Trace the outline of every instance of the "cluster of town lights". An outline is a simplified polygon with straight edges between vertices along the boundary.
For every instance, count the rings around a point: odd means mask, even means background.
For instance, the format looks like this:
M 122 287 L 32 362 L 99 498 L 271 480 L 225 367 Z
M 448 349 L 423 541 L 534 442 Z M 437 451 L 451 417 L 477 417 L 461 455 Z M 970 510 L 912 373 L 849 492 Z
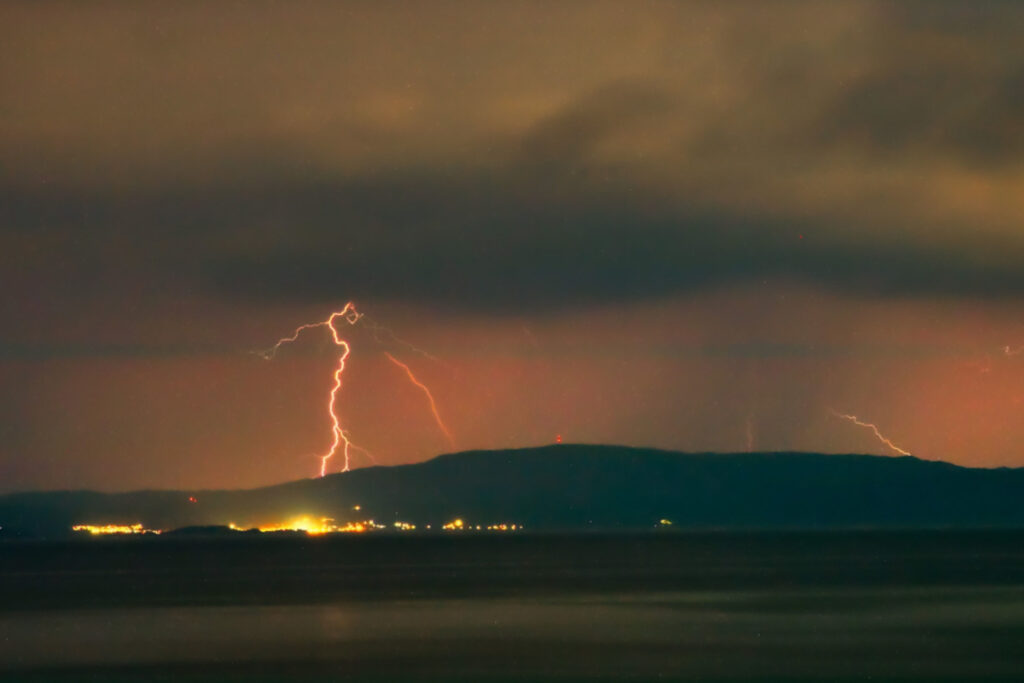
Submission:
M 160 534 L 162 530 L 146 529 L 142 523 L 137 523 L 130 525 L 109 524 L 103 525 L 81 524 L 72 526 L 72 530 L 78 532 L 86 532 L 92 535 L 126 535 L 149 534 Z
M 524 527 L 520 524 L 503 523 L 486 525 L 474 525 L 467 523 L 459 517 L 441 526 L 444 531 L 496 531 L 500 532 L 521 530 Z
M 371 519 L 362 521 L 352 521 L 337 525 L 333 518 L 313 518 L 309 516 L 303 516 L 287 522 L 256 527 L 255 530 L 266 533 L 281 532 L 303 532 L 311 536 L 336 533 L 358 533 L 387 530 L 389 527 Z M 146 528 L 142 523 L 130 524 L 109 524 L 101 525 L 83 524 L 73 525 L 72 530 L 78 532 L 86 532 L 92 535 L 122 535 L 161 534 L 163 530 Z M 474 525 L 457 518 L 444 524 L 441 528 L 445 531 L 470 531 L 511 532 L 523 530 L 523 525 L 507 522 L 485 525 Z M 417 530 L 417 524 L 396 520 L 390 528 L 397 531 L 408 532 Z M 667 527 L 673 525 L 673 521 L 661 518 L 656 526 Z M 230 523 L 229 528 L 236 531 L 245 531 L 249 529 Z M 425 529 L 430 530 L 432 525 L 425 525 Z
M 287 522 L 259 526 L 254 529 L 264 533 L 287 532 L 301 532 L 311 536 L 340 533 L 360 533 L 386 530 L 390 527 L 372 520 L 352 521 L 339 524 L 332 518 L 316 518 L 309 516 L 302 516 Z M 73 526 L 72 530 L 78 532 L 86 532 L 92 535 L 120 535 L 161 534 L 162 530 L 150 529 L 139 523 L 134 524 L 111 524 L 101 525 L 81 524 Z M 442 525 L 443 531 L 477 531 L 500 532 L 518 531 L 523 529 L 522 524 L 502 523 L 483 525 L 472 525 L 459 518 Z M 402 521 L 395 521 L 390 529 L 401 532 L 417 531 L 417 524 Z M 231 523 L 227 526 L 234 531 L 251 530 Z M 432 525 L 425 525 L 425 529 L 430 530 Z
M 260 532 L 278 532 L 283 531 L 304 532 L 309 535 L 319 535 L 335 533 L 362 533 L 368 531 L 386 529 L 384 525 L 378 523 L 371 519 L 362 521 L 350 521 L 343 524 L 336 524 L 334 518 L 324 518 L 316 519 L 305 516 L 288 522 L 257 527 Z M 232 523 L 231 528 L 236 528 Z

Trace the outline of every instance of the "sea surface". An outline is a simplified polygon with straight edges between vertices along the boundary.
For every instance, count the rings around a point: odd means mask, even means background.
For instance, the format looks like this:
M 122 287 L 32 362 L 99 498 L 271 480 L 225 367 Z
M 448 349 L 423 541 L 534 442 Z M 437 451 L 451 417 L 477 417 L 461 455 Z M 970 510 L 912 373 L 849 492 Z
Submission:
M 1024 681 L 1024 531 L 860 532 L 597 534 L 588 535 L 265 537 L 229 539 L 139 539 L 0 543 L 0 680 L 367 681 L 587 680 L 776 681 Z

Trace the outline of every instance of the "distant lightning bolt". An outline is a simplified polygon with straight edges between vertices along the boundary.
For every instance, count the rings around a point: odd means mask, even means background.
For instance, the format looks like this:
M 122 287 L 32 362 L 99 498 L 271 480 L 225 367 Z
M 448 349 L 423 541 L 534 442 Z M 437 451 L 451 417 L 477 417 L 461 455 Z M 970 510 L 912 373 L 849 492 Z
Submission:
M 409 366 L 395 358 L 393 355 L 385 351 L 384 354 L 391 362 L 403 370 L 411 382 L 423 391 L 427 398 L 436 423 L 447 439 L 452 448 L 455 449 L 455 443 L 451 433 L 441 418 L 434 399 L 428 387 L 417 379 L 412 372 Z
M 911 456 L 910 452 L 896 445 L 882 434 L 876 425 L 862 421 L 853 415 L 839 413 L 834 410 L 830 410 L 831 414 L 835 417 L 849 421 L 854 424 L 871 430 L 879 441 L 898 454 L 906 456 Z
M 524 335 L 532 347 L 536 349 L 540 349 L 540 344 L 535 334 L 531 331 L 529 327 L 524 324 L 521 329 Z
M 342 377 L 347 359 L 351 350 L 347 341 L 342 338 L 335 324 L 339 318 L 354 326 L 362 316 L 350 301 L 339 311 L 334 312 L 325 320 L 314 323 L 300 325 L 291 336 L 280 339 L 269 349 L 259 354 L 267 360 L 271 360 L 282 346 L 296 341 L 303 331 L 324 326 L 330 331 L 333 342 L 341 351 L 334 374 L 334 383 L 329 395 L 328 410 L 332 425 L 333 440 L 328 451 L 321 456 L 320 477 L 325 476 L 328 463 L 340 448 L 344 463 L 342 471 L 347 472 L 350 468 L 350 452 L 354 448 L 363 452 L 367 451 L 353 444 L 348 434 L 342 427 L 336 412 L 336 401 L 337 395 L 342 386 Z

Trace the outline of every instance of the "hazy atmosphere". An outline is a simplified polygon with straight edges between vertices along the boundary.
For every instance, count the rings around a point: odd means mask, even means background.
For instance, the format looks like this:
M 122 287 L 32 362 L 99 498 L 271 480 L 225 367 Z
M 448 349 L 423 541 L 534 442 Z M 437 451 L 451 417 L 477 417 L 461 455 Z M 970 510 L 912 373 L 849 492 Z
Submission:
M 258 352 L 353 301 L 367 320 L 346 330 L 351 349 L 336 409 L 348 434 L 381 465 L 420 461 L 445 451 L 565 442 L 614 443 L 695 451 L 798 450 L 913 455 L 973 466 L 1024 466 L 1024 24 L 1024 6 L 1013 2 L 895 3 L 244 3 L 3 3 L 0 20 L 0 490 L 248 487 L 315 475 L 332 435 L 327 400 L 339 354 L 324 329 L 307 331 L 268 361 Z M 422 393 L 384 352 L 405 363 L 430 390 L 452 440 L 438 426 Z M 835 413 L 877 425 L 883 438 Z M 360 450 L 352 466 L 372 464 Z

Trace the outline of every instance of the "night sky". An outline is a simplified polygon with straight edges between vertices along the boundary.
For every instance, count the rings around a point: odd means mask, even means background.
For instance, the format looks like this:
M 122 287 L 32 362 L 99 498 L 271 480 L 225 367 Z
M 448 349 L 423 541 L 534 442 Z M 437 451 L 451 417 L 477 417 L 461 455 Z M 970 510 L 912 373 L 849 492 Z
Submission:
M 314 475 L 331 437 L 326 400 L 338 354 L 324 330 L 310 331 L 269 362 L 253 353 L 352 300 L 371 319 L 436 357 L 427 358 L 360 324 L 347 329 L 352 347 L 337 408 L 347 430 L 383 464 L 416 462 L 451 449 L 420 393 L 382 353 L 390 351 L 430 387 L 459 449 L 528 446 L 564 440 L 699 450 L 796 450 L 893 454 L 872 433 L 830 413 L 853 413 L 917 457 L 980 466 L 1024 465 L 1024 3 L 935 1 L 894 3 L 413 2 L 8 2 L 0 6 L 0 489 L 247 487 Z

